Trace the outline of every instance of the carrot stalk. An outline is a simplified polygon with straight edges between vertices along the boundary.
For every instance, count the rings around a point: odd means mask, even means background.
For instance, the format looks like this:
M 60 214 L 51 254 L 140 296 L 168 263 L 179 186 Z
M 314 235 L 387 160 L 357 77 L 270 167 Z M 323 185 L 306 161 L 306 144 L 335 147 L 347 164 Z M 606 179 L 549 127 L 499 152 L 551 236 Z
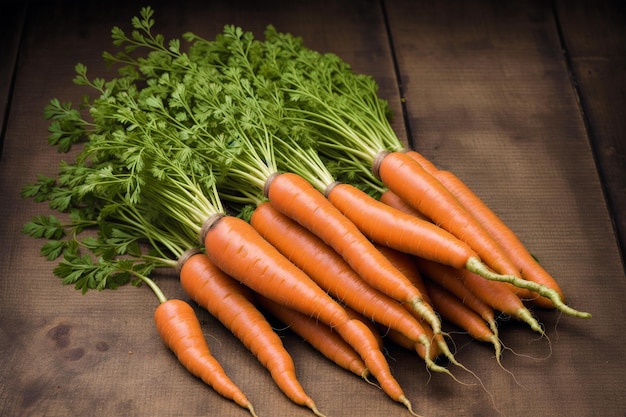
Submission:
M 203 253 L 191 251 L 186 253 L 179 259 L 180 279 L 182 287 L 193 300 L 206 309 L 237 337 L 257 358 L 270 372 L 273 379 L 287 397 L 296 404 L 310 408 L 315 415 L 322 416 L 314 402 L 306 393 L 296 376 L 295 366 L 291 357 L 284 347 L 280 338 L 253 303 L 253 295 L 251 291 L 224 273 L 211 263 L 208 257 Z

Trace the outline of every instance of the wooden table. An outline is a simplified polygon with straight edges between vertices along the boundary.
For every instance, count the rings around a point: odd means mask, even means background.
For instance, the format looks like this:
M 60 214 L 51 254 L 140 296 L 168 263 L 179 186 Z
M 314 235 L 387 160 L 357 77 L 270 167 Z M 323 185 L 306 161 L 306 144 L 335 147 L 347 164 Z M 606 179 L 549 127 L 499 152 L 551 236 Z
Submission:
M 516 232 L 564 288 L 571 306 L 593 313 L 591 320 L 574 319 L 536 308 L 549 338 L 539 338 L 517 322 L 502 320 L 500 335 L 508 349 L 499 368 L 489 347 L 454 333 L 458 359 L 476 374 L 484 385 L 463 386 L 444 375 L 429 375 L 415 355 L 394 346 L 387 347 L 390 364 L 418 413 L 427 416 L 497 416 L 499 410 L 506 416 L 625 416 L 623 372 L 626 367 L 625 278 L 621 248 L 626 244 L 626 117 L 626 54 L 624 1 L 372 1 L 184 1 L 150 3 L 156 8 L 157 31 L 174 38 L 189 30 L 211 39 L 226 24 L 239 25 L 260 35 L 267 24 L 303 37 L 310 48 L 337 53 L 357 71 L 374 75 L 395 112 L 394 127 L 402 138 L 443 168 L 450 169 L 467 182 Z M 0 416 L 244 416 L 246 412 L 221 397 L 184 371 L 158 338 L 151 318 L 156 301 L 148 289 L 130 287 L 83 295 L 52 276 L 52 264 L 38 255 L 39 243 L 21 234 L 23 223 L 47 209 L 19 196 L 20 188 L 41 173 L 55 175 L 61 156 L 46 144 L 47 126 L 41 110 L 52 97 L 77 103 L 85 90 L 71 83 L 75 63 L 86 63 L 92 75 L 105 75 L 100 53 L 111 48 L 109 33 L 114 24 L 126 28 L 140 7 L 133 2 L 33 1 L 0 2 L 0 107 L 2 135 L 0 236 Z M 281 331 L 286 348 L 292 353 L 300 380 L 327 416 L 405 416 L 409 413 L 374 387 L 335 367 L 292 334 Z M 197 308 L 211 347 L 226 369 L 248 394 L 260 416 L 306 416 L 312 413 L 287 401 L 252 355 L 204 310 Z M 173 275 L 155 277 L 170 296 L 187 299 Z M 467 373 L 453 369 L 465 381 L 473 381 Z

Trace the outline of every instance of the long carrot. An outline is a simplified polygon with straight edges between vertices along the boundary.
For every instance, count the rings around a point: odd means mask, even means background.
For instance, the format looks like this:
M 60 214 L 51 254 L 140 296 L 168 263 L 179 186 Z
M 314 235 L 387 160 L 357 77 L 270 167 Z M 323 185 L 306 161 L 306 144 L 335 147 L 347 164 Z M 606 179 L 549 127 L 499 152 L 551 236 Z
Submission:
M 545 333 L 538 321 L 533 317 L 531 312 L 526 308 L 520 299 L 511 289 L 503 283 L 486 280 L 479 276 L 468 271 L 455 269 L 447 266 L 420 259 L 416 259 L 419 268 L 425 276 L 445 286 L 454 285 L 454 281 L 458 281 L 466 288 L 470 290 L 472 294 L 493 308 L 526 323 L 535 331 L 541 334 Z
M 345 262 L 341 256 L 310 231 L 277 210 L 268 201 L 257 206 L 250 219 L 250 223 L 256 230 L 285 256 L 301 269 L 324 290 L 360 314 L 383 325 L 397 330 L 415 343 L 421 343 L 427 350 L 431 348 L 430 340 L 421 323 L 395 300 L 374 288 L 366 282 Z M 427 366 L 442 370 L 432 362 L 427 362 Z
M 475 250 L 485 263 L 495 270 L 499 274 L 491 274 L 481 271 L 480 275 L 488 279 L 510 283 L 517 287 L 533 291 L 551 300 L 556 307 L 567 314 L 584 318 L 591 317 L 588 313 L 575 310 L 562 301 L 558 292 L 545 285 L 519 278 L 519 270 L 490 235 L 457 200 L 436 178 L 429 174 L 412 158 L 404 152 L 386 152 L 381 156 L 379 164 L 375 170 L 384 184 L 418 210 L 434 222 L 466 242 Z M 466 265 L 467 269 L 478 273 L 474 265 Z
M 404 405 L 412 412 L 412 406 L 399 384 L 392 375 L 388 364 L 378 346 L 376 338 L 364 324 L 349 318 L 343 308 L 338 304 L 303 272 L 294 265 L 273 246 L 265 240 L 244 220 L 230 216 L 217 215 L 207 220 L 200 236 L 205 244 L 207 255 L 215 265 L 229 275 L 243 283 L 258 293 L 286 306 L 318 319 L 335 329 L 359 354 L 372 374 L 390 397 Z
M 223 368 L 211 354 L 195 312 L 191 306 L 182 300 L 172 299 L 161 302 L 155 311 L 154 317 L 159 335 L 167 346 L 175 354 L 182 365 L 192 373 L 225 397 L 234 401 L 240 406 L 249 410 L 252 415 L 256 416 L 254 409 L 246 397 L 227 375 Z
M 352 347 L 347 344 L 341 337 L 328 326 L 318 321 L 313 318 L 274 302 L 263 296 L 257 295 L 256 302 L 265 310 L 291 329 L 295 333 L 301 337 L 323 355 L 334 363 L 366 380 L 370 374 L 361 358 Z
M 430 306 L 423 302 L 421 293 L 379 252 L 354 224 L 350 221 L 317 190 L 300 176 L 290 173 L 275 175 L 266 183 L 265 194 L 276 209 L 299 223 L 319 237 L 341 255 L 352 268 L 368 283 L 396 300 L 406 302 L 414 308 L 433 328 L 436 334 L 440 329 L 439 320 Z
M 312 399 L 306 393 L 297 378 L 294 364 L 290 355 L 284 347 L 280 338 L 252 302 L 253 295 L 249 288 L 242 285 L 217 268 L 204 253 L 189 251 L 179 259 L 180 279 L 182 287 L 193 300 L 206 309 L 236 336 L 257 358 L 261 364 L 269 370 L 273 379 L 281 390 L 290 400 L 299 405 L 309 407 L 317 416 L 322 416 Z

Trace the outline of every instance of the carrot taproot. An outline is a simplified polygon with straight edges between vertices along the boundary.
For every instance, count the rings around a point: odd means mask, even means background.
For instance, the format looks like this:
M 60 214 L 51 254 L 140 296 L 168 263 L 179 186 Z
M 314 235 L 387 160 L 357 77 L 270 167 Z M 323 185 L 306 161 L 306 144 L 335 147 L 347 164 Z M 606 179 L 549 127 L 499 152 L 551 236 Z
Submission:
M 379 348 L 376 338 L 364 324 L 349 318 L 344 309 L 306 275 L 267 241 L 248 223 L 242 219 L 233 216 L 215 215 L 208 219 L 202 229 L 201 238 L 205 245 L 207 255 L 215 265 L 229 275 L 243 283 L 258 293 L 278 303 L 316 318 L 330 326 L 350 345 L 357 351 L 372 374 L 389 397 L 405 406 L 412 412 L 412 406 L 398 382 L 392 375 L 388 363 Z
M 430 339 L 422 324 L 395 300 L 376 289 L 363 280 L 344 260 L 340 255 L 313 233 L 276 209 L 270 202 L 264 202 L 257 206 L 251 216 L 250 223 L 260 234 L 287 258 L 302 270 L 325 291 L 363 316 L 400 332 L 415 343 L 421 343 L 427 350 L 431 348 Z M 440 367 L 431 362 L 426 363 L 440 371 Z
M 374 170 L 384 184 L 435 223 L 467 243 L 481 258 L 471 258 L 465 268 L 471 271 L 477 273 L 485 278 L 509 283 L 517 287 L 532 291 L 551 300 L 556 308 L 569 315 L 585 318 L 592 317 L 589 313 L 576 310 L 563 302 L 558 292 L 546 285 L 520 278 L 519 270 L 488 232 L 454 196 L 434 177 L 425 171 L 415 159 L 403 152 L 383 152 Z M 496 272 L 482 269 L 483 262 Z
M 354 349 L 350 346 L 335 332 L 328 326 L 312 318 L 301 313 L 274 302 L 266 297 L 258 295 L 255 298 L 259 306 L 284 324 L 332 362 L 366 380 L 370 374 L 361 358 Z
M 234 401 L 242 407 L 248 409 L 252 416 L 256 416 L 254 408 L 244 394 L 227 375 L 224 369 L 211 353 L 194 310 L 189 304 L 184 301 L 176 299 L 170 299 L 159 304 L 155 311 L 154 315 L 157 331 L 167 347 L 173 352 L 184 367 L 223 396 Z
M 526 323 L 535 331 L 541 334 L 544 334 L 542 327 L 518 296 L 509 287 L 500 282 L 486 280 L 481 277 L 466 270 L 461 270 L 422 259 L 416 258 L 417 265 L 421 272 L 430 279 L 435 281 L 451 289 L 451 286 L 457 285 L 455 281 L 459 283 L 466 288 L 476 297 L 494 309 Z
M 478 254 L 466 243 L 442 228 L 429 221 L 423 220 L 389 206 L 371 197 L 364 192 L 349 184 L 337 184 L 327 192 L 327 198 L 371 240 L 397 250 L 460 268 L 465 267 L 471 258 L 478 259 Z
M 437 334 L 440 330 L 440 321 L 430 306 L 423 302 L 421 293 L 383 256 L 350 220 L 346 217 L 316 189 L 301 176 L 289 172 L 272 176 L 266 183 L 264 193 L 274 207 L 306 228 L 319 237 L 342 256 L 347 263 L 368 283 L 382 292 L 399 301 L 407 302 L 431 325 Z
M 311 397 L 307 394 L 297 378 L 294 364 L 290 355 L 284 347 L 280 338 L 253 303 L 253 295 L 249 288 L 244 286 L 217 268 L 204 253 L 192 251 L 184 254 L 179 261 L 181 286 L 191 298 L 216 318 L 238 338 L 257 358 L 264 367 L 269 370 L 273 379 L 281 390 L 290 400 L 299 405 L 308 407 L 317 415 L 322 416 Z
M 457 297 L 452 293 L 434 281 L 427 281 L 427 288 L 434 305 L 444 319 L 456 325 L 466 331 L 473 339 L 490 343 L 494 346 L 496 358 L 499 364 L 501 359 L 502 346 L 498 338 L 483 319 L 474 311 L 465 304 Z

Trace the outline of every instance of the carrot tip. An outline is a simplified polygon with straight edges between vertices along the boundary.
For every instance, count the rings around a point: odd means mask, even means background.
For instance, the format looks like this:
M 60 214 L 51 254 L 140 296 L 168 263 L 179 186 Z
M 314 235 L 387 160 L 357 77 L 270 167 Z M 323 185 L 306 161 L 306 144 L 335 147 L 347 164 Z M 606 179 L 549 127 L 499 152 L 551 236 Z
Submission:
M 545 334 L 543 329 L 538 321 L 534 318 L 529 310 L 525 308 L 520 308 L 517 313 L 517 318 L 530 325 L 531 329 L 543 335 Z
M 421 417 L 413 411 L 411 403 L 405 395 L 401 395 L 398 400 L 398 402 L 399 402 L 405 406 L 409 411 L 411 414 L 417 417 Z
M 435 334 L 441 334 L 441 322 L 439 318 L 430 305 L 429 305 L 421 299 L 413 299 L 410 303 L 411 306 L 419 315 L 421 317 L 428 322 L 432 329 Z
M 246 407 L 249 411 L 252 417 L 258 417 L 252 405 L 250 404 L 249 403 L 247 407 Z
M 321 417 L 325 417 L 325 415 L 320 412 L 317 408 L 314 402 L 312 400 L 307 402 L 307 407 L 311 409 L 316 416 Z
M 562 312 L 571 316 L 582 318 L 591 318 L 591 314 L 586 312 L 579 311 L 565 304 L 556 290 L 541 284 L 523 279 L 513 275 L 503 275 L 495 273 L 488 268 L 480 259 L 473 257 L 466 262 L 466 269 L 483 277 L 490 280 L 509 283 L 517 287 L 529 290 L 535 292 L 544 297 L 550 299 L 556 308 Z

